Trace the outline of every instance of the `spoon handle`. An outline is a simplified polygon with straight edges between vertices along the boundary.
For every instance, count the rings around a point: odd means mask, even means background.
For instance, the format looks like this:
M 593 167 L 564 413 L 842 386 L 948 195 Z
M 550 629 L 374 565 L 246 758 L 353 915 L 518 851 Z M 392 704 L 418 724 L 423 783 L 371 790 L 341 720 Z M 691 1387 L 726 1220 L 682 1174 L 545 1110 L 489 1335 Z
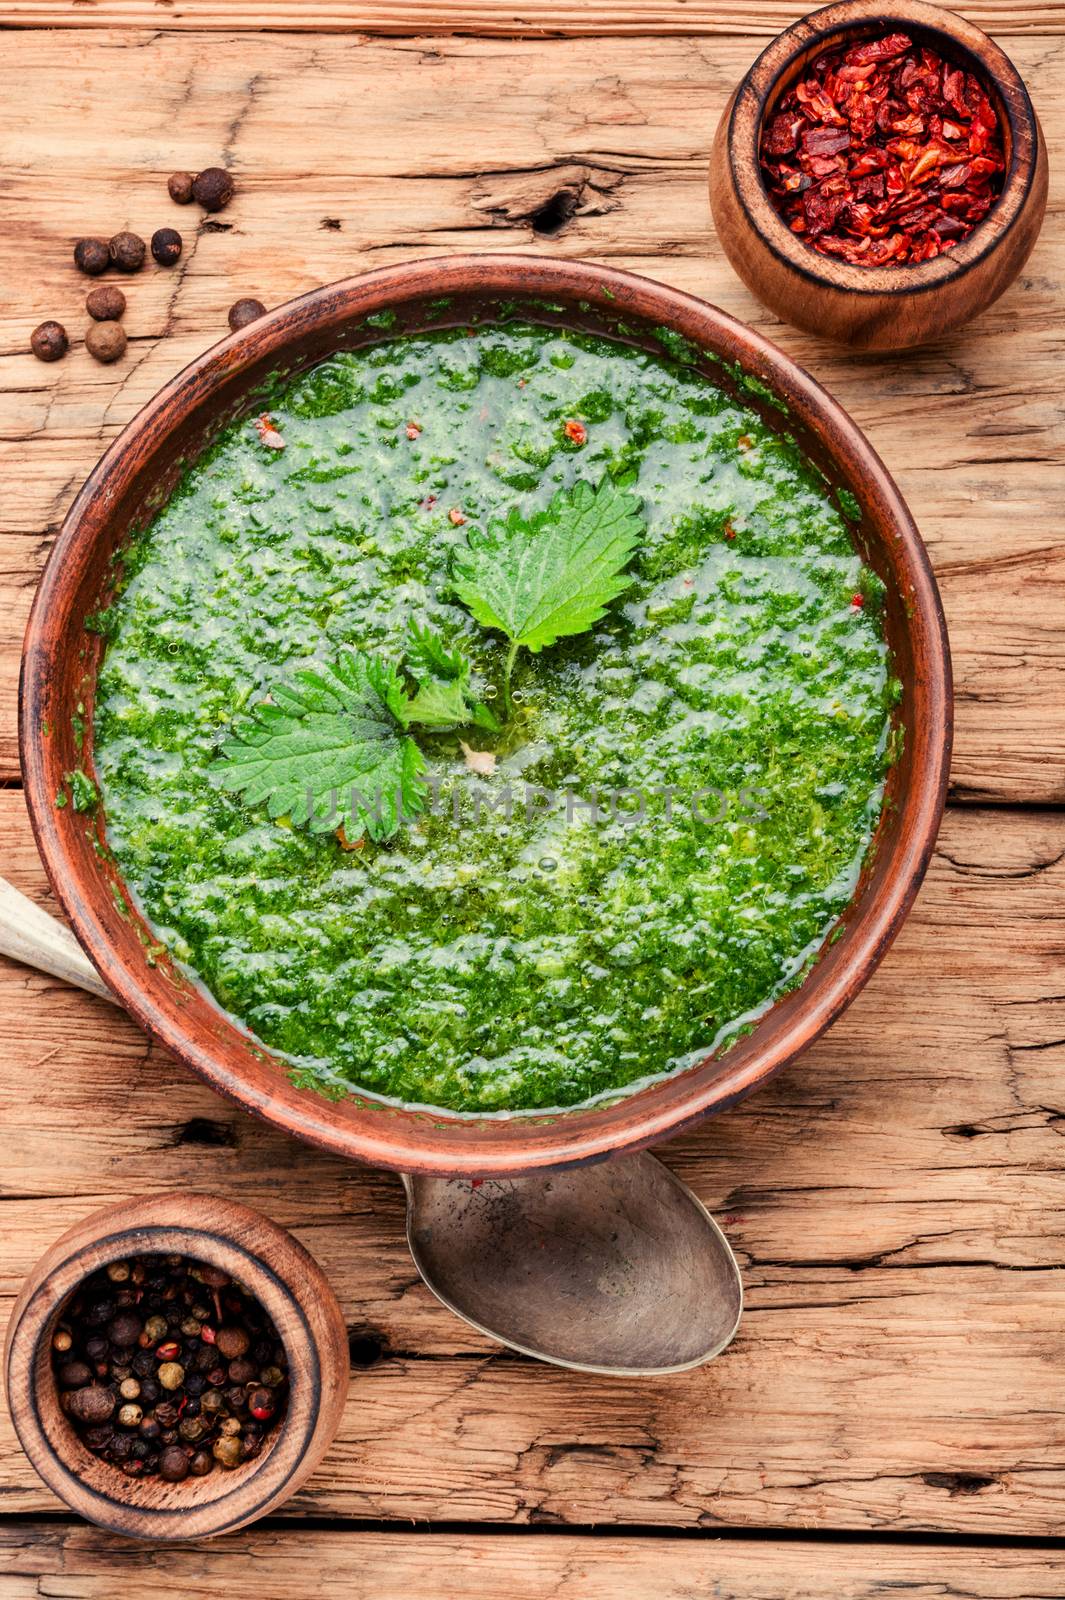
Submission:
M 114 997 L 65 925 L 38 906 L 7 881 L 0 877 L 0 953 L 113 1002 Z

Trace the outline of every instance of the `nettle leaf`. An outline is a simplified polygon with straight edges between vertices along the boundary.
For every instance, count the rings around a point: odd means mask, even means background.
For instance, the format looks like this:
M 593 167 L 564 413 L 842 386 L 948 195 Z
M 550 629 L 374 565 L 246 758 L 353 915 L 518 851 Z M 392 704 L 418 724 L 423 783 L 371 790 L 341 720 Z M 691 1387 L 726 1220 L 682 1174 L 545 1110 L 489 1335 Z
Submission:
M 365 833 L 375 840 L 386 838 L 424 806 L 425 790 L 420 780 L 425 760 L 407 731 L 410 705 L 395 667 L 357 651 L 345 651 L 334 662 L 303 669 L 271 690 L 271 701 L 255 707 L 250 724 L 223 746 L 216 768 L 222 788 L 241 795 L 248 806 L 265 805 L 271 818 L 286 816 L 315 832 L 336 831 L 341 825 L 352 840 Z
M 481 625 L 502 631 L 517 646 L 537 652 L 563 637 L 583 633 L 604 616 L 607 606 L 633 581 L 624 572 L 644 530 L 638 499 L 605 477 L 597 489 L 582 481 L 556 495 L 547 509 L 527 519 L 515 509 L 503 523 L 493 522 L 481 534 L 472 534 L 457 552 L 451 580 L 458 596 Z
M 418 685 L 417 692 L 407 705 L 407 715 L 410 722 L 438 728 L 472 723 L 496 732 L 500 727 L 492 712 L 477 696 L 472 663 L 459 646 L 448 645 L 438 632 L 413 624 L 408 651 L 410 667 Z

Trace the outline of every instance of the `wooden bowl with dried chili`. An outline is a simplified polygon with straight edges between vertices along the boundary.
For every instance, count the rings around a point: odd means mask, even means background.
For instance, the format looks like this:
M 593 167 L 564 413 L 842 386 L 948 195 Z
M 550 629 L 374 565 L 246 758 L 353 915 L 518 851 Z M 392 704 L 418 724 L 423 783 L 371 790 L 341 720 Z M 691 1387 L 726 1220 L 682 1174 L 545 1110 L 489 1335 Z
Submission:
M 1042 223 L 1048 190 L 1045 141 L 1025 86 L 1011 62 L 985 34 L 959 16 L 918 0 L 899 0 L 887 12 L 872 0 L 844 0 L 807 16 L 780 34 L 761 55 L 730 98 L 717 130 L 710 168 L 711 204 L 720 240 L 733 267 L 752 291 L 784 320 L 863 350 L 892 350 L 917 345 L 962 325 L 1002 295 L 1028 258 Z

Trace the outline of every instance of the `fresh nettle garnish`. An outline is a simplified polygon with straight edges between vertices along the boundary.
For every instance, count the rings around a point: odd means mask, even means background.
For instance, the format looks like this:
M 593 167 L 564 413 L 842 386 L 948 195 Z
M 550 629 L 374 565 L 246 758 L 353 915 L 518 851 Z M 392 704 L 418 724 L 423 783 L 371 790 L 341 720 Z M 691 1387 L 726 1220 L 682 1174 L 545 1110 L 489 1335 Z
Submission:
M 481 625 L 503 632 L 510 641 L 504 669 L 504 701 L 510 710 L 510 679 L 517 651 L 524 647 L 535 653 L 563 638 L 585 632 L 604 616 L 607 605 L 628 587 L 632 580 L 624 571 L 644 530 L 638 499 L 605 477 L 596 489 L 584 481 L 557 493 L 547 509 L 527 519 L 515 508 L 504 522 L 491 522 L 483 532 L 469 534 L 466 546 L 457 552 L 453 576 L 454 591 Z
M 266 804 L 271 819 L 287 816 L 317 832 L 335 831 L 341 826 L 352 840 L 365 833 L 377 841 L 393 834 L 404 819 L 420 812 L 426 791 L 418 780 L 426 762 L 408 731 L 411 704 L 396 668 L 358 651 L 344 651 L 332 665 L 321 664 L 296 672 L 291 682 L 273 687 L 270 701 L 255 707 L 252 724 L 221 748 L 220 783 L 227 791 L 241 794 L 248 805 Z
M 251 722 L 223 746 L 219 766 L 221 786 L 253 806 L 265 804 L 272 819 L 285 817 L 316 832 L 341 831 L 345 840 L 388 838 L 423 809 L 425 757 L 409 731 L 415 725 L 434 731 L 471 726 L 500 733 L 500 723 L 483 700 L 469 656 L 435 632 L 412 623 L 405 665 L 412 692 L 401 668 L 356 649 L 343 650 L 332 664 L 319 663 L 296 672 L 254 709 Z M 637 498 L 605 478 L 597 489 L 583 482 L 557 494 L 547 509 L 527 519 L 518 511 L 470 536 L 455 558 L 453 589 L 481 625 L 502 632 L 510 642 L 504 665 L 504 704 L 510 713 L 510 679 L 518 649 L 538 652 L 561 638 L 586 632 L 632 581 L 624 572 L 644 527 Z
M 470 723 L 494 732 L 500 731 L 500 724 L 488 706 L 478 699 L 474 686 L 472 664 L 460 649 L 449 646 L 438 633 L 413 623 L 408 651 L 410 670 L 417 683 L 417 692 L 408 707 L 408 719 L 428 727 L 442 728 Z

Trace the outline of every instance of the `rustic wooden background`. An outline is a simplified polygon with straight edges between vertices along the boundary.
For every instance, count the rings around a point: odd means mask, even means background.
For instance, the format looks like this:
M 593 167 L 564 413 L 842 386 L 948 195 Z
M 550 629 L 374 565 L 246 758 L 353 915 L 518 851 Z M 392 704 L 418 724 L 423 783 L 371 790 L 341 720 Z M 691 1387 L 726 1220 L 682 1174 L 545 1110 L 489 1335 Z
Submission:
M 819 376 L 865 428 L 904 489 L 932 552 L 948 613 L 957 679 L 958 738 L 950 805 L 926 889 L 882 972 L 831 1035 L 767 1091 L 663 1152 L 722 1220 L 744 1268 L 749 1306 L 737 1343 L 709 1369 L 652 1383 L 606 1381 L 541 1368 L 485 1343 L 430 1300 L 405 1253 L 398 1182 L 327 1159 L 238 1114 L 178 1068 L 107 1004 L 0 962 L 0 1294 L 6 1307 L 38 1253 L 76 1216 L 126 1193 L 198 1185 L 245 1198 L 297 1232 L 333 1279 L 350 1323 L 353 1368 L 346 1422 L 322 1471 L 270 1526 L 177 1553 L 130 1547 L 67 1520 L 28 1466 L 0 1414 L 0 1597 L 303 1596 L 707 1597 L 746 1600 L 1065 1596 L 1065 1237 L 1062 1131 L 1065 1126 L 1065 528 L 1062 524 L 1062 192 L 1065 7 L 978 0 L 965 13 L 995 33 L 1028 81 L 1049 139 L 1053 187 L 1045 231 L 1019 283 L 969 330 L 905 358 L 853 358 L 774 321 L 728 269 L 707 213 L 706 153 L 727 92 L 770 34 L 798 13 L 786 0 L 581 0 L 513 6 L 494 0 L 284 0 L 0 0 L 0 413 L 0 873 L 51 906 L 19 793 L 14 700 L 21 635 L 37 575 L 73 491 L 104 445 L 171 373 L 225 332 L 225 310 L 239 294 L 277 301 L 370 265 L 455 249 L 537 250 L 609 260 L 703 295 L 767 332 Z M 74 237 L 171 223 L 187 236 L 182 264 L 128 282 L 129 355 L 113 369 L 94 365 L 81 346 L 85 284 L 69 262 Z M 239 197 L 213 220 L 170 205 L 167 173 L 218 162 L 235 170 Z M 65 321 L 77 345 L 53 368 L 28 355 L 28 332 L 46 315 Z

